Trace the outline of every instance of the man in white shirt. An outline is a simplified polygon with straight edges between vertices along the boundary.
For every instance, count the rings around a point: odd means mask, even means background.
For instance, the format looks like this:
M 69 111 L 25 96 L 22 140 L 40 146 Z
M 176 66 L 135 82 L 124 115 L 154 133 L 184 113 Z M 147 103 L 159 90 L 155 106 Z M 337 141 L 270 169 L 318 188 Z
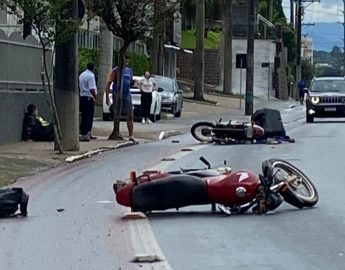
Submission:
M 91 139 L 96 138 L 91 136 L 91 133 L 93 122 L 95 106 L 95 102 L 97 95 L 97 89 L 94 72 L 94 63 L 88 63 L 87 68 L 84 72 L 80 74 L 79 78 L 80 98 L 81 123 L 80 126 L 80 141 L 88 141 Z

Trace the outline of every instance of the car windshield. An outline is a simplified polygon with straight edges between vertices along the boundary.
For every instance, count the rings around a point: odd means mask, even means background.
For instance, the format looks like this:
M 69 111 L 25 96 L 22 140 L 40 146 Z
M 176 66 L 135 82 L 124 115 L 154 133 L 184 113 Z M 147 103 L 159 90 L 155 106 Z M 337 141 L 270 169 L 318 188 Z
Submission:
M 156 82 L 158 88 L 161 88 L 165 91 L 169 92 L 173 92 L 174 91 L 173 86 L 173 80 L 168 78 L 164 79 L 165 78 L 158 78 L 156 77 L 154 78 Z
M 313 85 L 312 83 L 311 91 L 314 92 L 345 92 L 345 80 L 322 80 L 318 81 L 314 81 Z

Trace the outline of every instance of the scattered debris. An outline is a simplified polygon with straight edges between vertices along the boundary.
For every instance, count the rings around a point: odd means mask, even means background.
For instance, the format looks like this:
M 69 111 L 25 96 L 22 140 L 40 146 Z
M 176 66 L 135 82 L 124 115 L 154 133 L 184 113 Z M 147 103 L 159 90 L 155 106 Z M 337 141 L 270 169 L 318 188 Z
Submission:
M 178 140 L 172 140 L 172 143 L 180 143 L 180 141 Z
M 174 161 L 177 159 L 173 158 L 165 158 L 161 159 L 161 161 Z
M 138 219 L 144 219 L 148 217 L 143 213 L 141 212 L 129 212 L 127 213 L 121 218 L 129 220 Z
M 180 150 L 183 152 L 194 151 L 192 148 L 184 148 Z
M 62 212 L 66 210 L 62 208 L 60 208 L 56 210 L 58 211 L 56 212 Z
M 134 258 L 130 261 L 137 263 L 150 263 L 164 261 L 164 259 L 157 255 L 153 254 L 138 254 L 134 256 Z

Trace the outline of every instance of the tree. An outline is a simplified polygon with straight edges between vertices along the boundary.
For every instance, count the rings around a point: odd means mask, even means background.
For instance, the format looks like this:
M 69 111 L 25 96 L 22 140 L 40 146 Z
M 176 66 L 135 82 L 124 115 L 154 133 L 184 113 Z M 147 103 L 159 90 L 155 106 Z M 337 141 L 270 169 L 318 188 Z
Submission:
M 204 100 L 204 43 L 205 21 L 205 0 L 197 0 L 196 11 L 196 46 L 194 54 L 194 78 L 195 84 L 194 95 L 194 99 L 199 100 Z
M 313 78 L 315 75 L 315 68 L 310 59 L 302 59 L 302 72 L 301 76 L 305 81 L 310 82 Z
M 232 0 L 223 0 L 224 34 L 224 75 L 223 92 L 226 94 L 232 94 Z
M 52 84 L 51 72 L 48 68 L 48 63 L 47 54 L 48 48 L 54 44 L 60 43 L 66 40 L 75 34 L 80 23 L 71 15 L 70 10 L 72 0 L 4 0 L 5 5 L 11 14 L 15 15 L 18 19 L 19 23 L 23 23 L 26 25 L 30 25 L 37 36 L 42 46 L 43 66 L 44 70 L 41 77 L 44 89 L 49 88 L 46 92 L 48 96 L 47 101 L 50 114 L 53 123 L 55 139 L 59 153 L 63 153 L 62 135 L 55 102 Z M 25 15 L 24 17 L 23 10 L 25 10 Z M 44 83 L 46 79 L 48 83 Z
M 86 3 L 87 8 L 100 17 L 101 17 L 111 32 L 118 37 L 122 38 L 123 42 L 119 52 L 118 79 L 119 90 L 118 95 L 114 96 L 113 104 L 114 106 L 114 121 L 113 130 L 108 139 L 113 139 L 115 140 L 122 139 L 120 132 L 120 120 L 122 104 L 123 90 L 123 77 L 124 59 L 130 44 L 149 35 L 156 26 L 157 20 L 154 20 L 154 17 L 159 18 L 166 18 L 167 16 L 171 16 L 177 4 L 177 0 L 159 0 L 163 3 L 159 10 L 154 10 L 156 0 L 88 0 Z
M 112 67 L 113 53 L 113 35 L 108 29 L 106 25 L 103 21 L 104 20 L 100 20 L 100 39 L 99 54 L 100 60 L 99 60 L 98 83 L 97 104 L 102 104 L 103 90 L 104 92 L 105 86 L 105 82 L 106 84 L 108 74 Z

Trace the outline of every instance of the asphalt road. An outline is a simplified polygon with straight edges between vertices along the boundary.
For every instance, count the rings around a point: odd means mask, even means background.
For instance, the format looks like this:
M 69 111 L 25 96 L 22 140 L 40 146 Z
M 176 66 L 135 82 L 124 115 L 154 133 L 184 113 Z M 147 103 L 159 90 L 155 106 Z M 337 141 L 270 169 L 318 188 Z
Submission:
M 258 216 L 250 213 L 239 216 L 225 217 L 210 214 L 210 206 L 184 208 L 179 212 L 161 213 L 153 214 L 150 218 L 156 237 L 171 266 L 175 269 L 196 269 L 200 270 L 217 269 L 257 270 L 276 269 L 282 269 L 320 270 L 324 269 L 341 270 L 345 269 L 345 213 L 344 209 L 345 199 L 343 192 L 345 188 L 343 162 L 345 143 L 345 127 L 344 122 L 331 122 L 323 120 L 319 123 L 307 124 L 302 120 L 293 124 L 288 133 L 296 139 L 296 143 L 275 146 L 265 145 L 209 146 L 180 159 L 176 163 L 171 165 L 170 169 L 175 169 L 182 165 L 198 166 L 198 156 L 205 156 L 215 165 L 220 165 L 225 159 L 234 170 L 243 169 L 249 169 L 255 172 L 260 172 L 262 160 L 275 157 L 285 159 L 291 162 L 304 171 L 315 184 L 320 194 L 320 200 L 316 208 L 299 210 L 285 203 L 275 211 L 265 216 Z
M 315 182 L 321 197 L 318 207 L 308 210 L 297 210 L 287 205 L 267 216 L 256 216 L 251 214 L 226 218 L 209 214 L 209 207 L 187 208 L 178 212 L 153 214 L 150 218 L 157 240 L 174 270 L 196 269 L 345 269 L 345 251 L 344 234 L 345 214 L 343 210 L 344 200 L 341 192 L 345 189 L 341 157 L 344 146 L 345 126 L 338 123 L 327 123 L 306 125 L 301 121 L 293 121 L 304 114 L 299 107 L 295 110 L 287 110 L 284 115 L 290 135 L 297 139 L 297 143 L 276 146 L 266 145 L 210 146 L 191 153 L 171 164 L 171 168 L 201 165 L 196 159 L 202 154 L 215 165 L 222 164 L 225 158 L 233 169 L 248 168 L 258 173 L 262 162 L 266 158 L 277 157 L 287 159 L 301 168 Z M 142 171 L 159 163 L 164 158 L 196 143 L 188 133 L 177 138 L 181 143 L 173 143 L 169 140 L 143 144 L 98 156 L 74 165 L 56 169 L 18 183 L 29 191 L 31 198 L 28 218 L 24 219 L 17 218 L 0 220 L 0 269 L 30 269 L 34 270 L 47 269 L 52 270 L 59 269 L 141 269 L 136 265 L 127 262 L 132 248 L 127 244 L 130 232 L 121 216 L 126 210 L 112 203 L 114 199 L 111 187 L 114 180 L 126 178 L 130 170 Z

